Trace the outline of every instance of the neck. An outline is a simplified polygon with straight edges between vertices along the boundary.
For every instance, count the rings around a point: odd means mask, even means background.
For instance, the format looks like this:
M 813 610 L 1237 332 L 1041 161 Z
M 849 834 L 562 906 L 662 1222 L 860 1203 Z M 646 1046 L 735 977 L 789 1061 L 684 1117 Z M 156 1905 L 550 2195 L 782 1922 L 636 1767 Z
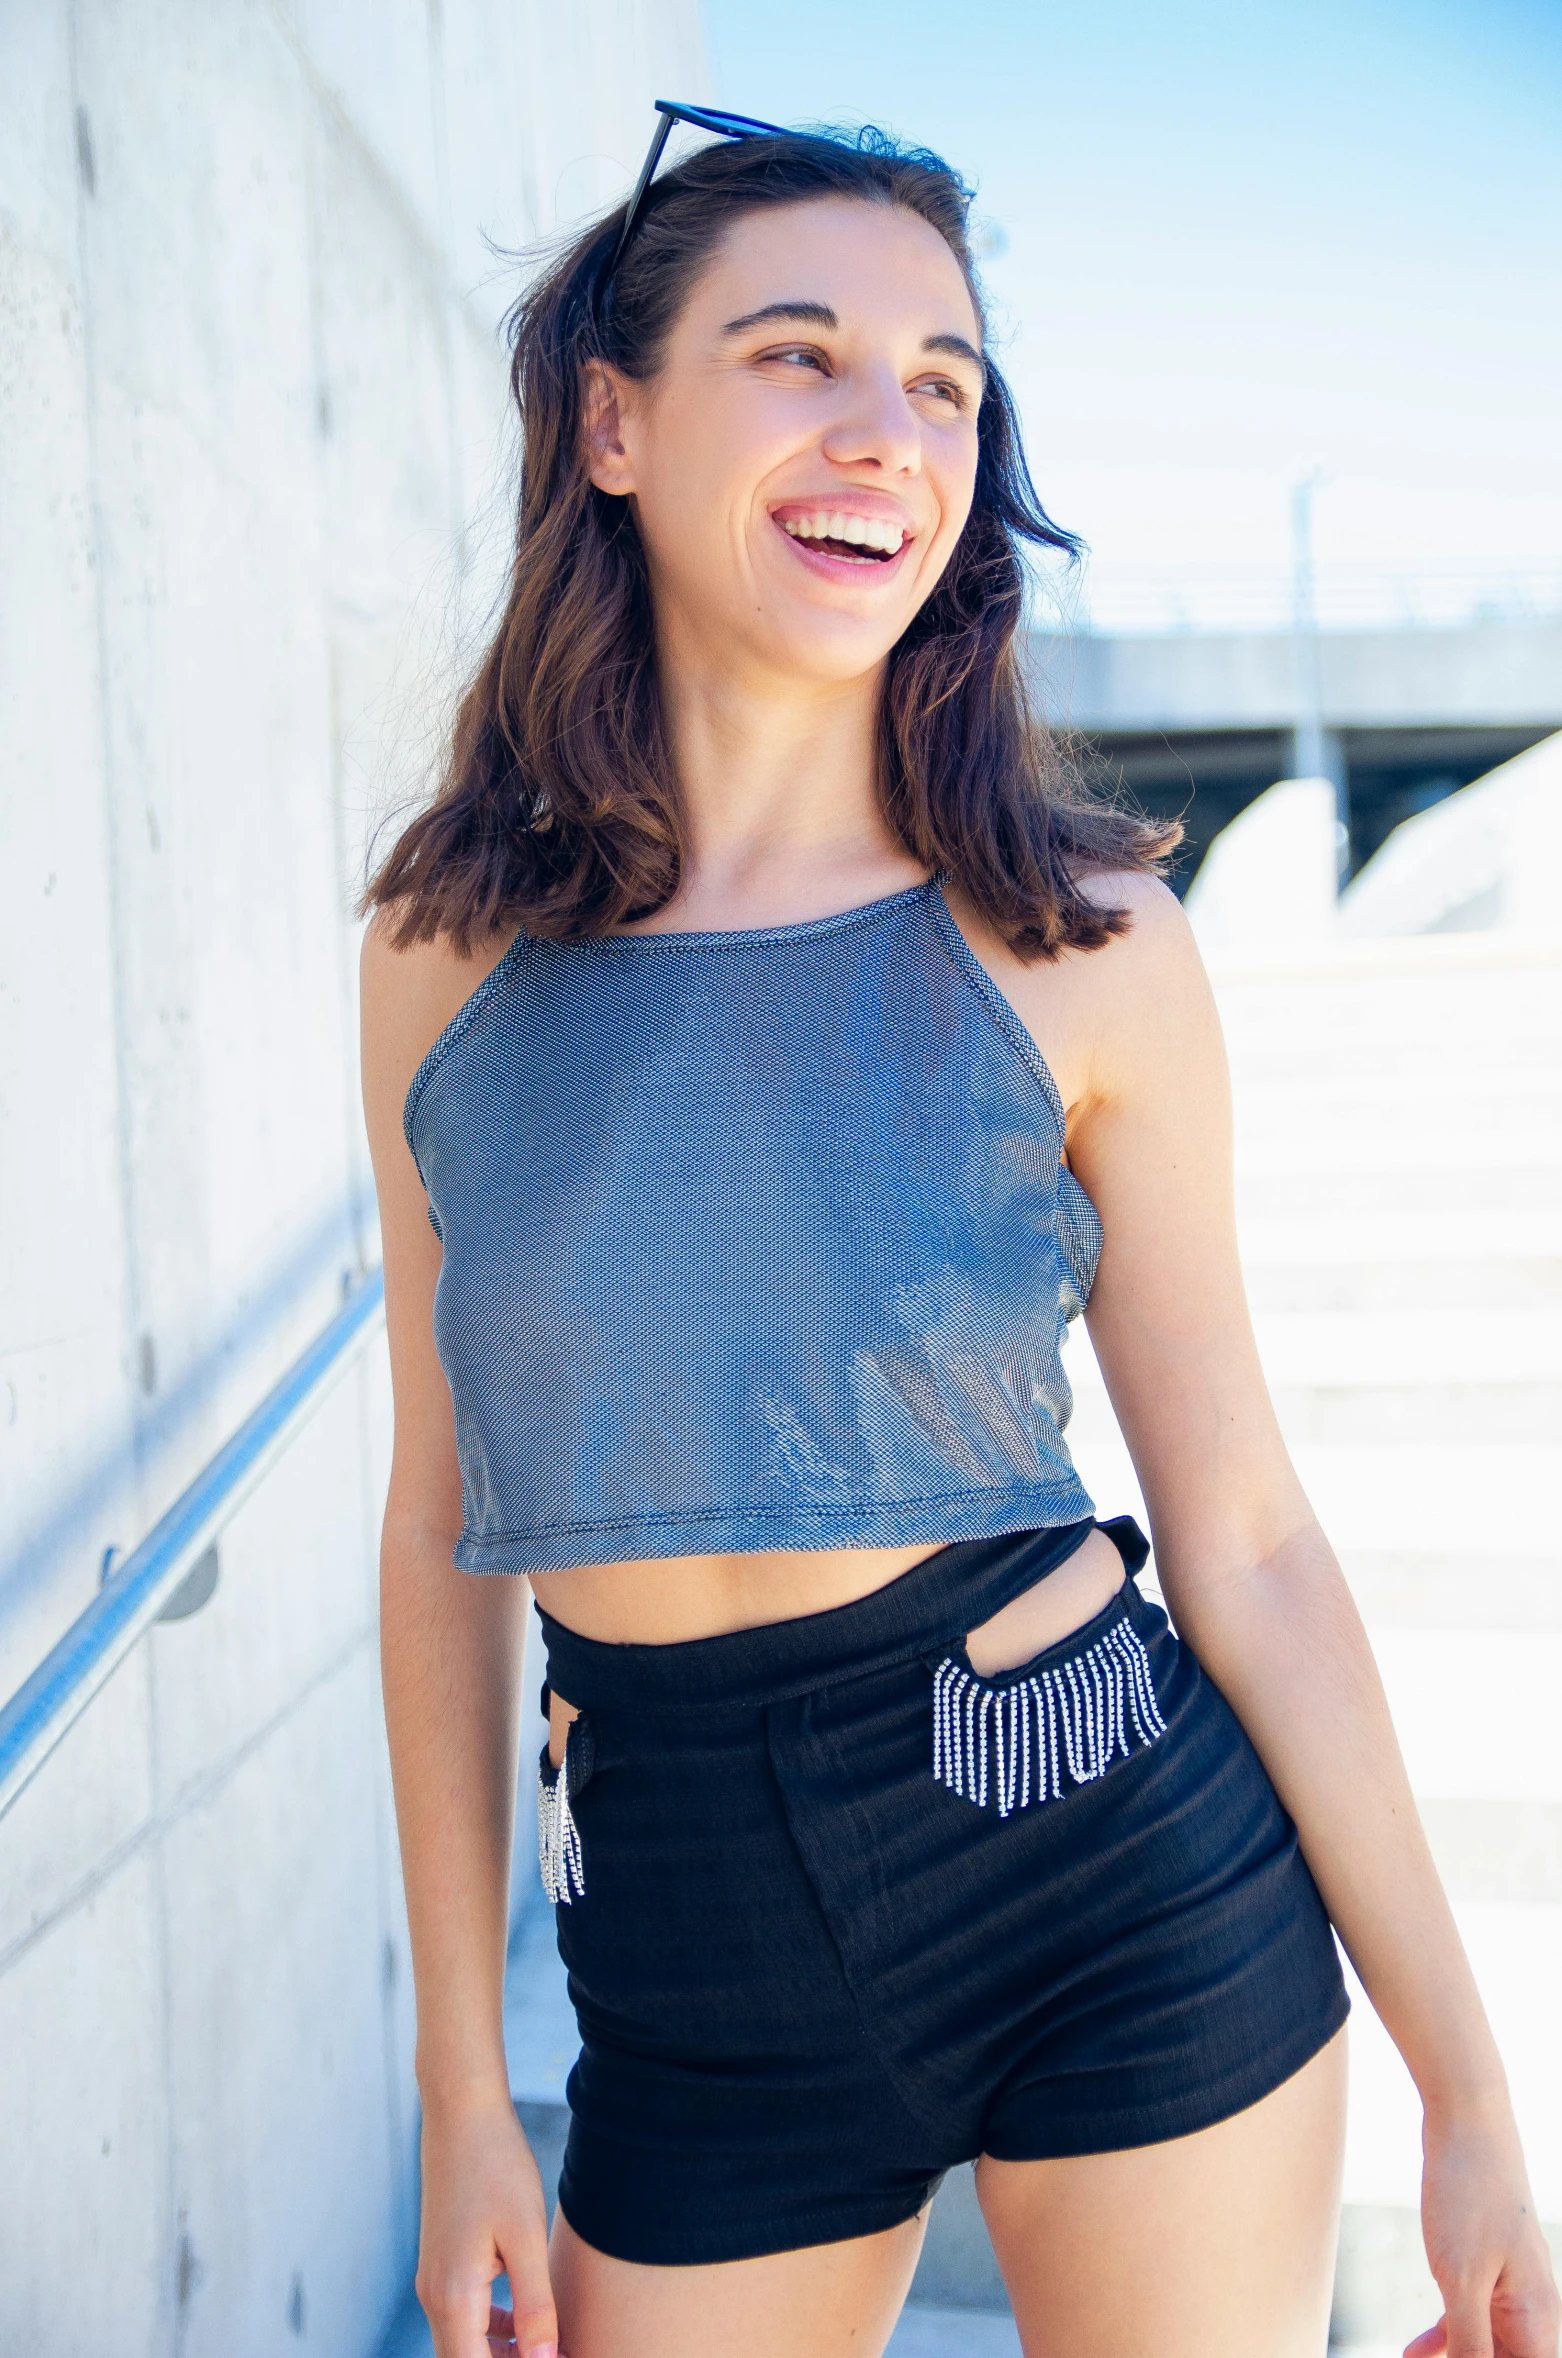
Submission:
M 734 676 L 731 668 L 700 665 L 663 646 L 661 666 L 663 706 L 681 802 L 686 852 L 684 880 L 675 902 L 651 923 L 660 929 L 761 925 L 832 913 L 921 881 L 926 872 L 892 835 L 880 812 L 876 781 L 878 712 L 883 670 L 841 684 Z

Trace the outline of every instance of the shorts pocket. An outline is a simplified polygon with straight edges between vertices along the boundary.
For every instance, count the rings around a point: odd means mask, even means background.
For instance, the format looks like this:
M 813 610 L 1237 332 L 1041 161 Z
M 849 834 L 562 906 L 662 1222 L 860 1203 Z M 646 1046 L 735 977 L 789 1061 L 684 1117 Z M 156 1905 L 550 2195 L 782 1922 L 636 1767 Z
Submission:
M 548 1742 L 543 1743 L 539 1757 L 537 1787 L 539 1862 L 541 1878 L 548 1897 L 555 1905 L 568 1905 L 585 1895 L 584 1863 L 578 1826 L 571 1806 L 589 1782 L 594 1764 L 594 1740 L 585 1714 L 579 1714 L 569 1725 L 561 1767 L 553 1767 Z
M 951 1792 L 981 1807 L 995 1806 L 1000 1815 L 1052 1800 L 1103 1775 L 1114 1762 L 1156 1742 L 1166 1733 L 1146 1648 L 1123 1608 L 1078 1647 L 1066 1640 L 1021 1669 L 988 1681 L 950 1655 L 933 1665 L 933 1776 Z

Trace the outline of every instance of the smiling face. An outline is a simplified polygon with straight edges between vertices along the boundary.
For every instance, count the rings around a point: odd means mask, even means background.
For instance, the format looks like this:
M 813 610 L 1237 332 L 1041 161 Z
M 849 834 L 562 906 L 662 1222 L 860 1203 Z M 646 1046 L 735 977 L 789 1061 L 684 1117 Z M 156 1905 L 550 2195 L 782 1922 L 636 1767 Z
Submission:
M 589 416 L 593 480 L 605 491 L 630 497 L 649 565 L 659 639 L 665 652 L 753 676 L 837 684 L 875 674 L 943 573 L 969 513 L 976 473 L 981 331 L 959 264 L 938 231 L 905 209 L 834 197 L 750 214 L 736 222 L 693 288 L 653 380 L 642 384 L 599 369 Z

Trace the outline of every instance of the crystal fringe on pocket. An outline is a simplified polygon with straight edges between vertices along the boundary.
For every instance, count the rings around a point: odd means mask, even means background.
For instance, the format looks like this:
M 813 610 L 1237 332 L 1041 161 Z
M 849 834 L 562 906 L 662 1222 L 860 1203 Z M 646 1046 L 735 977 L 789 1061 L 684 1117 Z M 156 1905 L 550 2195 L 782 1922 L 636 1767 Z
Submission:
M 1002 1818 L 1015 1809 L 1061 1797 L 1067 1788 L 1065 1777 L 1077 1786 L 1098 1779 L 1116 1758 L 1154 1743 L 1165 1731 L 1146 1649 L 1127 1620 L 1115 1624 L 1083 1652 L 1005 1687 L 994 1687 L 949 1657 L 934 1673 L 933 1775 L 953 1793 L 985 1808 L 993 1799 Z
M 539 1767 L 537 1785 L 540 1871 L 547 1898 L 556 1905 L 568 1905 L 585 1894 L 582 1854 L 578 1829 L 570 1806 L 567 1749 L 565 1764 L 553 1773 L 545 1747 Z

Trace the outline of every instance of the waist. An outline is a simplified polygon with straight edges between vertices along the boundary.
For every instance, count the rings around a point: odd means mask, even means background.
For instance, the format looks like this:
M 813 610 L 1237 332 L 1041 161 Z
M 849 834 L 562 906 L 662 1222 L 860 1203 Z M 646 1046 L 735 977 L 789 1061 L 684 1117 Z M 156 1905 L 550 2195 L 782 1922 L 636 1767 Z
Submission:
M 578 1709 L 650 1711 L 767 1704 L 963 1641 L 966 1634 L 1074 1554 L 1097 1525 L 1088 1518 L 1068 1526 L 954 1543 L 940 1548 L 850 1603 L 750 1628 L 666 1644 L 607 1643 L 569 1629 L 541 1606 L 551 1688 Z M 1147 1547 L 1129 1517 L 1103 1525 L 1133 1572 L 1145 1561 Z
M 532 1576 L 539 1607 L 578 1636 L 611 1645 L 638 1643 L 659 1646 L 738 1632 L 788 1618 L 819 1615 L 862 1600 L 940 1549 L 935 1537 L 898 1547 L 849 1545 L 809 1553 L 783 1547 L 732 1554 L 709 1553 L 586 1564 L 562 1573 Z

